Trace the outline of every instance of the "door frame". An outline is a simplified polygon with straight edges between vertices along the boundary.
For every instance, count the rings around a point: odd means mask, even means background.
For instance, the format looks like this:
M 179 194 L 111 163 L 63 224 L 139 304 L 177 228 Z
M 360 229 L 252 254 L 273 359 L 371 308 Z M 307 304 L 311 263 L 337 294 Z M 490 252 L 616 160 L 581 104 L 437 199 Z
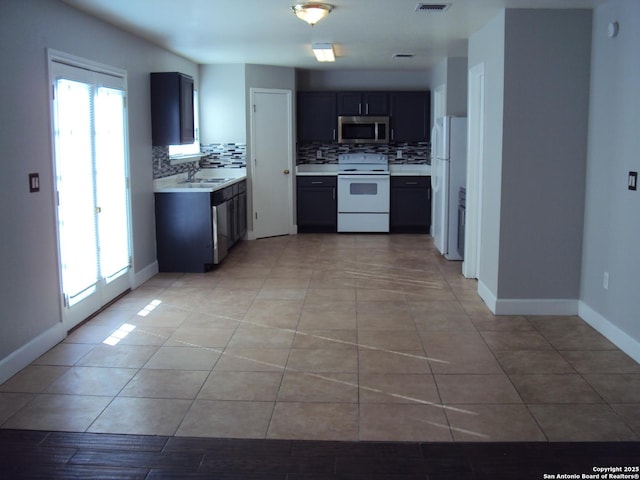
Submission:
M 66 333 L 85 319 L 95 313 L 134 285 L 134 276 L 133 267 L 134 263 L 131 196 L 130 158 L 127 97 L 128 92 L 127 71 L 60 51 L 52 49 L 47 49 L 47 56 L 49 95 L 50 136 L 52 171 L 53 192 L 52 204 L 55 222 L 54 226 L 56 241 L 56 260 L 58 268 L 58 286 L 60 302 L 60 316 L 63 327 Z M 78 303 L 74 312 L 69 312 L 65 299 L 63 282 L 61 249 L 60 240 L 57 183 L 57 161 L 55 147 L 56 143 L 54 127 L 55 123 L 55 114 L 53 90 L 56 81 L 54 63 L 89 71 L 122 79 L 125 95 L 125 115 L 124 122 L 125 136 L 124 140 L 126 179 L 128 187 L 127 212 L 127 220 L 129 251 L 130 259 L 128 271 L 115 281 L 113 285 L 106 284 L 102 278 L 98 281 L 102 284 L 97 293 L 96 301 L 84 304 Z
M 254 208 L 254 194 L 255 190 L 254 171 L 256 167 L 255 122 L 255 99 L 257 94 L 272 94 L 285 95 L 287 102 L 287 167 L 290 173 L 287 183 L 288 213 L 289 234 L 297 234 L 297 228 L 294 221 L 293 202 L 293 191 L 295 172 L 293 138 L 293 94 L 291 89 L 272 89 L 268 88 L 252 87 L 250 90 L 249 119 L 250 117 L 250 132 L 249 153 L 251 161 L 247 163 L 248 199 L 248 209 L 251 213 L 248 224 L 248 239 L 253 240 L 257 238 L 254 228 L 255 211 Z
M 446 83 L 437 86 L 434 90 L 434 116 L 433 120 L 432 125 L 435 125 L 436 120 L 447 115 L 447 88 Z
M 468 126 L 467 169 L 465 234 L 464 259 L 462 266 L 462 273 L 467 278 L 480 278 L 482 212 L 484 153 L 485 107 L 485 63 L 480 63 L 470 68 L 468 74 Z

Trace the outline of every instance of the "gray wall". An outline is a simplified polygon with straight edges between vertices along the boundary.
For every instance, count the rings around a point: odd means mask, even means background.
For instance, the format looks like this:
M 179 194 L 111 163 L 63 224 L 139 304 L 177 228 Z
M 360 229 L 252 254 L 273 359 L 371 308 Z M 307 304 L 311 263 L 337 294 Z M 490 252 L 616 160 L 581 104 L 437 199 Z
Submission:
M 640 82 L 640 57 L 637 52 L 640 41 L 640 2 L 611 1 L 595 10 L 593 20 L 592 64 L 585 223 L 581 284 L 581 300 L 584 305 L 635 340 L 640 343 L 640 318 L 638 273 L 640 269 L 640 190 L 634 192 L 627 189 L 627 171 L 640 171 L 640 96 L 638 89 Z M 612 20 L 620 23 L 619 35 L 614 38 L 607 38 L 607 26 Z M 604 271 L 610 274 L 609 290 L 603 288 Z M 640 351 L 636 357 L 640 360 Z
M 156 259 L 152 175 L 149 88 L 149 71 L 179 70 L 198 78 L 197 66 L 191 62 L 153 46 L 146 42 L 75 10 L 55 0 L 0 1 L 0 43 L 2 47 L 3 74 L 0 78 L 2 105 L 0 112 L 0 143 L 4 159 L 0 164 L 0 189 L 3 206 L 0 215 L 0 262 L 3 272 L 0 282 L 0 382 L 9 372 L 4 367 L 7 356 L 61 323 L 53 193 L 51 132 L 46 48 L 51 48 L 123 69 L 128 71 L 128 100 L 134 267 L 136 273 L 154 264 Z M 40 172 L 41 192 L 28 194 L 27 173 Z
M 469 44 L 469 67 L 485 62 L 486 111 L 480 264 L 479 280 L 498 301 L 509 300 L 530 302 L 560 299 L 577 301 L 579 295 L 586 156 L 590 57 L 591 12 L 587 10 L 549 10 L 507 9 L 471 38 Z
M 355 71 L 345 70 L 296 70 L 297 90 L 370 90 L 427 90 L 429 87 L 427 71 L 367 70 L 359 70 Z
M 447 57 L 435 66 L 428 70 L 426 78 L 428 87 L 432 92 L 431 101 L 432 107 L 434 104 L 434 91 L 438 86 L 446 84 L 446 115 L 461 116 L 467 116 L 468 65 L 468 61 L 467 57 Z M 431 125 L 435 123 L 433 107 L 431 109 Z
M 482 206 L 478 281 L 496 297 L 498 286 L 498 274 L 500 234 L 503 130 L 505 30 L 505 12 L 503 11 L 469 39 L 468 68 L 484 63 L 485 78 L 485 126 L 483 143 L 484 173 L 482 180 Z
M 447 106 L 446 110 L 447 115 L 460 116 L 467 116 L 468 66 L 468 61 L 467 57 L 449 57 L 447 60 Z
M 200 138 L 202 144 L 221 143 L 246 143 L 247 139 L 246 120 L 246 66 L 242 64 L 222 64 L 218 65 L 200 65 L 200 89 L 199 93 L 200 107 Z
M 251 164 L 250 92 L 252 88 L 288 90 L 292 91 L 292 121 L 295 129 L 295 98 L 296 74 L 294 68 L 247 64 L 223 64 L 219 65 L 200 65 L 200 113 L 201 143 L 246 143 L 247 153 L 248 209 L 252 213 L 252 195 L 253 175 Z M 248 216 L 248 227 L 251 232 L 253 226 L 253 215 Z M 292 142 L 292 152 L 296 151 Z M 295 139 L 295 130 L 291 138 Z
M 591 10 L 540 10 L 510 9 L 506 12 L 504 100 L 499 276 L 498 299 L 577 299 L 579 295 L 586 159 L 590 64 Z

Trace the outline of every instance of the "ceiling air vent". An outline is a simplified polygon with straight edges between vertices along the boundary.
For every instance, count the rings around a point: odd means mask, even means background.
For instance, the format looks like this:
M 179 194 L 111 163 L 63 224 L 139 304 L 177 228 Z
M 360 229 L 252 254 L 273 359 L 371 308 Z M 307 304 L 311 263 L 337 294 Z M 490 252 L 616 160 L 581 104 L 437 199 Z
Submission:
M 415 10 L 417 12 L 432 12 L 434 13 L 439 12 L 443 12 L 449 9 L 451 5 L 450 3 L 418 3 Z

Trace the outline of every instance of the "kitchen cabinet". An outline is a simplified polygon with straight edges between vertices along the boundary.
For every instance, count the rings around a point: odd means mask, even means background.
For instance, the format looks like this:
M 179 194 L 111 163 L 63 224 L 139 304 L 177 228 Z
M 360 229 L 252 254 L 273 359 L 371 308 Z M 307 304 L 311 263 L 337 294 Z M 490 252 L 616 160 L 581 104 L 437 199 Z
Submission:
M 299 176 L 296 178 L 297 184 L 297 224 L 299 232 L 337 232 L 337 176 Z
M 178 72 L 157 72 L 150 74 L 152 133 L 152 142 L 154 146 L 162 146 L 194 143 L 195 138 L 194 117 L 194 83 L 192 77 Z
M 225 222 L 216 226 L 216 230 L 224 233 L 221 256 L 246 234 L 247 224 L 246 181 L 244 180 L 214 192 L 155 192 L 156 241 L 159 272 L 205 272 L 214 265 L 214 231 L 212 207 L 224 203 L 225 209 L 219 211 L 218 222 Z
M 297 133 L 298 141 L 303 142 L 332 142 L 337 140 L 337 127 L 336 96 L 336 92 L 299 92 L 297 96 Z
M 431 222 L 431 188 L 429 176 L 392 176 L 390 184 L 390 231 L 398 233 L 429 233 Z
M 157 255 L 160 272 L 204 272 L 213 261 L 211 198 L 210 193 L 155 193 L 156 233 Z
M 391 130 L 391 136 L 390 140 L 396 142 L 425 142 L 430 140 L 430 92 L 426 91 L 422 92 L 408 92 L 393 92 L 389 93 Z
M 388 95 L 387 92 L 337 92 L 337 109 L 338 115 L 347 116 L 385 116 L 389 115 Z

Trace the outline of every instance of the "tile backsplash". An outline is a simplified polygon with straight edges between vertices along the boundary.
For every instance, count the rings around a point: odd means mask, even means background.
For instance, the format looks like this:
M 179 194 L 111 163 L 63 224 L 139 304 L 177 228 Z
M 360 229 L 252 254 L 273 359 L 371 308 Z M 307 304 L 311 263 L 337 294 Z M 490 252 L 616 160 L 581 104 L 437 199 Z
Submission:
M 201 145 L 200 150 L 205 156 L 200 159 L 200 166 L 204 168 L 235 167 L 242 167 L 246 166 L 246 144 L 234 143 L 226 143 L 224 144 L 211 144 Z M 154 146 L 152 154 L 153 158 L 153 178 L 156 179 L 186 172 L 193 166 L 193 163 L 187 163 L 171 165 L 168 151 L 168 147 L 160 146 Z
M 331 143 L 313 142 L 298 144 L 297 147 L 296 164 L 325 164 L 338 163 L 338 154 L 349 153 L 375 153 L 388 155 L 389 164 L 430 164 L 430 142 L 407 143 L 403 142 L 391 142 L 388 144 L 356 144 L 358 145 Z M 401 158 L 398 158 L 398 151 L 401 151 Z
M 346 153 L 378 153 L 388 155 L 389 163 L 393 165 L 406 164 L 430 164 L 430 142 L 409 143 L 393 142 L 386 144 L 365 144 L 357 145 L 330 143 L 313 142 L 297 144 L 296 164 L 326 164 L 337 163 L 339 154 Z M 206 155 L 200 160 L 200 167 L 205 168 L 232 167 L 246 167 L 246 144 L 236 143 L 224 143 L 222 144 L 201 144 L 201 152 Z M 152 151 L 153 159 L 153 178 L 156 179 L 186 172 L 192 167 L 193 163 L 187 163 L 171 165 L 168 152 L 168 147 L 160 146 L 154 146 Z M 398 151 L 402 153 L 398 159 Z

